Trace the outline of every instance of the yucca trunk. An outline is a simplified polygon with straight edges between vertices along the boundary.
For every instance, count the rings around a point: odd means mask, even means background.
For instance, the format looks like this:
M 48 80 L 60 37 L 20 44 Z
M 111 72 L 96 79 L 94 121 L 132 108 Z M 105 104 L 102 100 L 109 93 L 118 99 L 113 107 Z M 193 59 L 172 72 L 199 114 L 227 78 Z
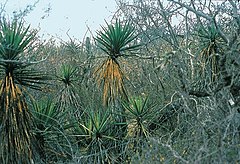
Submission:
M 121 98 L 127 99 L 127 94 L 125 88 L 123 79 L 124 77 L 124 75 L 122 71 L 120 66 L 117 61 L 111 58 L 109 58 L 93 73 L 97 76 L 97 80 L 99 87 L 103 82 L 103 99 L 104 105 L 108 105 L 109 102 L 114 102 L 118 96 L 123 97 Z
M 201 75 L 202 73 L 203 78 L 206 78 L 207 71 L 209 71 L 211 79 L 210 79 L 212 83 L 218 79 L 219 70 L 218 66 L 219 61 L 219 57 L 217 55 L 217 50 L 216 52 L 217 46 L 216 47 L 215 43 L 212 43 L 206 48 L 205 48 L 201 54 L 202 71 Z
M 30 114 L 28 110 L 26 102 L 21 90 L 15 83 L 11 73 L 8 73 L 5 77 L 0 84 L 0 101 L 1 105 L 0 114 L 0 120 L 1 124 L 0 129 L 0 137 L 1 163 L 13 164 L 16 163 L 31 163 L 32 157 L 31 139 L 32 137 L 30 130 L 31 130 L 32 122 Z

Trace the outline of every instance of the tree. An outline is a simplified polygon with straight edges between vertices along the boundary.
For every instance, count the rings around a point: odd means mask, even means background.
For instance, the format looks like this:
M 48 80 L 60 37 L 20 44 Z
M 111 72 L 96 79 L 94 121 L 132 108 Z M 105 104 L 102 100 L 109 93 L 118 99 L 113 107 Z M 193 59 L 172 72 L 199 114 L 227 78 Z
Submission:
M 106 60 L 98 67 L 94 73 L 96 76 L 99 85 L 103 82 L 103 100 L 104 104 L 108 104 L 109 101 L 114 101 L 118 95 L 122 96 L 123 98 L 128 99 L 123 80 L 124 78 L 124 74 L 120 66 L 119 57 L 126 57 L 128 53 L 133 53 L 139 48 L 140 44 L 132 45 L 130 44 L 136 39 L 137 35 L 135 35 L 135 27 L 131 26 L 130 22 L 126 22 L 122 25 L 120 21 L 116 20 L 115 25 L 107 24 L 107 27 L 102 27 L 102 31 L 99 31 L 96 40 L 100 49 L 108 56 Z
M 37 62 L 28 62 L 26 57 L 31 51 L 30 45 L 34 45 L 35 37 L 37 33 L 35 30 L 30 30 L 30 25 L 25 29 L 23 21 L 14 20 L 12 21 L 8 21 L 2 17 L 0 28 L 0 68 L 1 72 L 0 89 L 0 137 L 0 159 L 2 163 L 30 163 L 33 159 L 34 136 L 31 131 L 32 131 L 33 125 L 31 113 L 28 108 L 26 97 L 28 96 L 27 88 L 33 88 L 31 89 L 41 90 L 40 84 L 43 84 L 47 77 L 39 71 L 33 70 L 31 66 Z

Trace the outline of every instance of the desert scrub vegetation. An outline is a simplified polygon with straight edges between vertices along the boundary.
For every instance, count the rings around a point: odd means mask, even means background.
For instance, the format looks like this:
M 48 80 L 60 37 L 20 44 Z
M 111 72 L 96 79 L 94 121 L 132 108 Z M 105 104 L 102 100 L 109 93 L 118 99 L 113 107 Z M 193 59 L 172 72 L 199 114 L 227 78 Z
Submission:
M 217 1 L 203 0 L 190 1 L 170 0 L 166 1 L 156 0 L 141 0 L 135 1 L 115 0 L 118 7 L 111 21 L 106 23 L 99 27 L 94 36 L 87 37 L 82 42 L 69 36 L 69 41 L 57 41 L 56 37 L 44 42 L 37 37 L 37 32 L 21 19 L 8 20 L 1 15 L 0 38 L 0 67 L 1 71 L 0 90 L 0 139 L 0 163 L 240 163 L 240 25 L 240 3 L 236 1 Z

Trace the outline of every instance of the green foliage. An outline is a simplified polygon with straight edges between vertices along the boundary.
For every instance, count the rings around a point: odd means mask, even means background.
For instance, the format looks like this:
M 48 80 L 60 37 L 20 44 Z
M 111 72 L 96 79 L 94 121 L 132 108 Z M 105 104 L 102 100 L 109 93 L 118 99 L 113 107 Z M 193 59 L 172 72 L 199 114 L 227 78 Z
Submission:
M 75 134 L 77 137 L 81 152 L 84 154 L 82 158 L 83 158 L 83 162 L 103 163 L 105 162 L 110 163 L 116 159 L 117 154 L 114 154 L 114 151 L 116 151 L 116 145 L 117 141 L 116 136 L 117 133 L 113 130 L 114 128 L 114 123 L 109 109 L 104 109 L 98 108 L 96 109 L 91 109 L 87 110 L 87 112 L 85 116 L 84 115 L 80 121 L 76 124 L 75 129 Z M 93 154 L 91 155 L 89 157 L 89 154 Z
M 103 27 L 102 25 L 102 31 L 98 31 L 96 39 L 100 48 L 102 50 L 107 54 L 113 59 L 115 59 L 120 56 L 124 56 L 127 54 L 124 52 L 130 52 L 132 53 L 138 49 L 141 45 L 131 45 L 130 43 L 134 41 L 137 37 L 137 35 L 135 35 L 135 30 L 134 26 L 131 25 L 130 22 L 126 22 L 126 23 L 122 25 L 120 21 L 121 20 L 116 20 L 115 25 L 107 24 L 107 27 Z
M 77 69 L 76 67 L 71 65 L 63 64 L 60 69 L 60 71 L 59 75 L 57 75 L 58 80 L 60 81 L 64 84 L 65 84 L 66 87 L 71 86 L 73 86 L 76 81 L 78 80 L 76 76 Z
M 69 132 L 71 128 L 74 124 L 70 123 L 69 122 L 67 116 L 67 111 L 61 111 L 56 104 L 52 99 L 48 97 L 47 100 L 45 99 L 42 100 L 37 102 L 33 100 L 33 111 L 32 109 L 34 124 L 35 127 L 33 131 L 35 137 L 37 141 L 37 150 L 40 154 L 40 159 L 45 162 L 52 162 L 61 159 L 63 160 L 72 157 L 72 146 L 69 138 L 67 133 Z
M 128 123 L 128 127 L 129 135 L 133 135 L 135 137 L 142 137 L 146 138 L 150 136 L 150 132 L 149 127 L 152 122 L 153 124 L 154 119 L 155 119 L 157 110 L 155 108 L 155 104 L 150 104 L 149 101 L 148 97 L 144 98 L 139 96 L 140 97 L 131 98 L 129 101 L 129 102 L 122 103 L 122 104 L 125 109 L 127 120 L 129 121 Z
M 7 20 L 3 18 L 2 20 L 1 18 L 1 34 L 0 32 L 1 45 L 0 50 L 2 59 L 7 60 L 18 60 L 20 56 L 19 55 L 19 54 L 24 52 L 28 47 L 29 44 L 32 43 L 36 34 L 36 31 L 34 31 L 30 32 L 29 28 L 31 27 L 29 26 L 26 28 L 24 28 L 24 26 L 23 22 L 19 22 L 16 20 L 15 20 L 12 22 L 7 22 Z
M 1 22 L 1 26 L 0 41 L 1 41 L 0 48 L 0 53 L 1 57 L 0 64 L 0 68 L 2 72 L 2 76 L 9 75 L 14 77 L 15 83 L 35 89 L 41 90 L 41 87 L 37 85 L 40 84 L 44 84 L 43 80 L 48 80 L 48 77 L 39 71 L 36 71 L 29 67 L 35 63 L 20 61 L 24 58 L 24 54 L 27 50 L 29 46 L 30 45 L 34 43 L 36 34 L 36 31 L 30 31 L 30 25 L 26 28 L 24 28 L 24 23 L 21 21 L 13 20 L 13 22 L 7 22 L 7 20 L 3 18 L 0 22 Z

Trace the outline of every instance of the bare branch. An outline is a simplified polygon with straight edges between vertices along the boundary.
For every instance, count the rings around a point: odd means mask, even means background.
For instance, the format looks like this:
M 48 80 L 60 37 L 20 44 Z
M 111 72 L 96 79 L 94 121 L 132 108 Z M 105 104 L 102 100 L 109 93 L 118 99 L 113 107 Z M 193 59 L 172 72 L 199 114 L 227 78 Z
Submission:
M 197 15 L 202 17 L 210 21 L 214 20 L 212 19 L 214 18 L 200 11 L 198 11 L 191 7 L 181 2 L 173 0 L 169 0 L 167 1 L 173 2 L 189 10 L 190 11 L 191 11 Z
M 214 17 L 213 21 L 216 28 L 217 32 L 225 42 L 225 43 L 229 44 L 229 40 L 226 36 L 222 31 L 219 26 L 219 24 L 218 26 L 216 20 Z
M 236 21 L 238 25 L 238 30 L 237 31 L 239 36 L 240 32 L 240 14 L 238 14 L 238 10 L 239 10 L 236 5 L 233 1 L 229 1 L 229 2 L 231 5 L 233 9 L 233 17 Z

